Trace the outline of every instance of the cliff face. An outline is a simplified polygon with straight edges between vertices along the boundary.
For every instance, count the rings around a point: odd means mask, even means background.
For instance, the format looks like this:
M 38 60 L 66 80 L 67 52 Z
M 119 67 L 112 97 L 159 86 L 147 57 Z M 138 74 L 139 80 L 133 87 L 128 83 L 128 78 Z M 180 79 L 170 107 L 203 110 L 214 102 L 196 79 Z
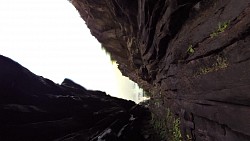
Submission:
M 153 94 L 153 99 L 158 102 L 152 110 L 163 107 L 170 107 L 174 112 L 180 116 L 182 125 L 182 135 L 191 134 L 195 140 L 250 140 L 250 42 L 250 0 L 244 0 L 239 1 L 231 0 L 156 0 L 104 0 L 100 1 L 92 0 L 72 0 L 72 3 L 85 21 L 91 32 L 102 44 L 105 49 L 111 53 L 112 58 L 116 60 L 123 75 L 127 76 L 146 90 L 150 90 Z
M 128 101 L 112 97 L 103 92 L 87 90 L 81 86 L 66 78 L 61 85 L 56 84 L 49 80 L 34 74 L 25 68 L 10 59 L 0 55 L 0 116 L 0 140 L 3 141 L 78 141 L 122 140 L 120 141 L 137 140 L 141 141 L 145 139 L 141 133 L 142 123 L 146 121 L 149 116 L 149 111 L 131 101 Z

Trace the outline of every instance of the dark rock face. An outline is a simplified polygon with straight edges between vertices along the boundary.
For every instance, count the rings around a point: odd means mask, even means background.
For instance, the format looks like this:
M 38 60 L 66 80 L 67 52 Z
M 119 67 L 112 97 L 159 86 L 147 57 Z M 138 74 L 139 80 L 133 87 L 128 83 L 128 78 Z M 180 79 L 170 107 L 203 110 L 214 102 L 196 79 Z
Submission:
M 66 78 L 61 85 L 56 84 L 49 80 L 34 74 L 17 63 L 6 57 L 0 56 L 0 116 L 0 140 L 3 141 L 84 141 L 94 141 L 109 140 L 111 141 L 122 140 L 126 141 L 131 140 L 144 140 L 143 136 L 140 134 L 141 122 L 149 116 L 149 112 L 145 109 L 131 101 L 128 101 L 112 97 L 103 92 L 87 90 L 81 86 Z
M 110 52 L 113 59 L 117 60 L 119 67 L 123 74 L 136 82 L 142 87 L 154 93 L 153 99 L 161 102 L 163 106 L 169 107 L 182 118 L 182 133 L 185 139 L 186 134 L 191 134 L 194 140 L 217 140 L 226 141 L 250 140 L 250 43 L 250 0 L 244 0 L 239 1 L 231 0 L 185 0 L 130 0 L 126 1 L 118 0 L 104 0 L 100 1 L 86 0 L 73 0 L 72 3 L 79 12 L 94 36 L 100 41 L 105 49 Z M 156 106 L 152 109 L 160 108 Z

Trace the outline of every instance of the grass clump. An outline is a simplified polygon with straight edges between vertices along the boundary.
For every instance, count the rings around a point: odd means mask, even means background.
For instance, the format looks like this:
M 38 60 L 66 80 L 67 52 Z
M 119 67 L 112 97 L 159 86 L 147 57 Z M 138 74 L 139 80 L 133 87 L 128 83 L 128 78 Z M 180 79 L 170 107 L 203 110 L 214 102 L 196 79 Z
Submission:
M 228 29 L 228 27 L 230 23 L 230 21 L 225 21 L 227 22 L 221 22 L 223 23 L 219 22 L 217 30 L 210 34 L 210 37 L 213 38 L 218 36 L 218 34 L 224 32 L 227 27 Z
M 178 118 L 176 119 L 174 119 L 173 124 L 172 132 L 173 136 L 173 140 L 171 141 L 181 141 L 182 138 L 180 128 L 180 119 Z
M 158 134 L 161 139 L 161 140 L 178 141 L 182 141 L 183 138 L 182 137 L 180 127 L 180 119 L 175 117 L 172 112 L 168 109 L 166 111 L 166 116 L 165 114 L 164 118 L 156 116 L 157 115 L 152 114 L 151 124 L 153 125 L 154 129 Z
M 193 54 L 195 51 L 192 45 L 189 45 L 188 49 L 187 50 L 188 55 L 189 54 Z
M 227 68 L 228 66 L 228 62 L 225 58 L 219 57 L 216 59 L 216 64 L 215 62 L 212 66 L 208 67 L 201 68 L 198 73 L 198 75 L 205 74 L 212 72 L 214 72 L 224 68 Z

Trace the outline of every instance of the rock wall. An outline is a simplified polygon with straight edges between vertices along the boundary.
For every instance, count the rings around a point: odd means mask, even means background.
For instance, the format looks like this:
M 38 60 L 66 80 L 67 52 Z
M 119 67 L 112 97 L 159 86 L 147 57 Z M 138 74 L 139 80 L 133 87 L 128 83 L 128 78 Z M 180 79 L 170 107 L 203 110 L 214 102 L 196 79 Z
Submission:
M 127 76 L 145 89 L 151 91 L 153 94 L 152 100 L 160 102 L 163 106 L 152 108 L 169 107 L 182 118 L 182 132 L 184 139 L 186 134 L 192 135 L 194 140 L 217 140 L 226 141 L 250 140 L 250 35 L 250 0 L 244 0 L 239 1 L 231 0 L 125 0 L 72 0 L 71 2 L 77 9 L 92 33 L 107 51 L 111 53 L 111 57 L 116 60 L 123 75 Z
M 145 122 L 145 124 L 148 120 L 150 115 L 148 110 L 132 102 L 112 97 L 101 91 L 94 91 L 88 90 L 68 79 L 65 79 L 61 85 L 56 84 L 49 80 L 34 74 L 25 68 L 10 59 L 0 55 L 0 131 L 0 141 L 91 141 L 100 141 L 104 140 L 115 141 L 127 141 L 129 140 L 144 141 L 145 139 L 141 131 Z

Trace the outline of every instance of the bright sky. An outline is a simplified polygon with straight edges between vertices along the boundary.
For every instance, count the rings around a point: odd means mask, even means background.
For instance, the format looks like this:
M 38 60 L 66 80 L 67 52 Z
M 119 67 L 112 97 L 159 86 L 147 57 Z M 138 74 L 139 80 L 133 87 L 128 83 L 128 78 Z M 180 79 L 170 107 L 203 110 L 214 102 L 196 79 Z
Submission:
M 1 0 L 0 3 L 0 54 L 11 58 L 38 75 L 40 75 L 50 79 L 57 83 L 61 83 L 64 78 L 68 78 L 80 84 L 88 89 L 105 91 L 111 95 L 137 101 L 137 97 L 133 88 L 134 83 L 121 75 L 115 64 L 113 66 L 110 61 L 110 57 L 105 54 L 97 40 L 91 35 L 89 30 L 86 26 L 84 21 L 80 18 L 79 14 L 73 6 L 66 0 Z

